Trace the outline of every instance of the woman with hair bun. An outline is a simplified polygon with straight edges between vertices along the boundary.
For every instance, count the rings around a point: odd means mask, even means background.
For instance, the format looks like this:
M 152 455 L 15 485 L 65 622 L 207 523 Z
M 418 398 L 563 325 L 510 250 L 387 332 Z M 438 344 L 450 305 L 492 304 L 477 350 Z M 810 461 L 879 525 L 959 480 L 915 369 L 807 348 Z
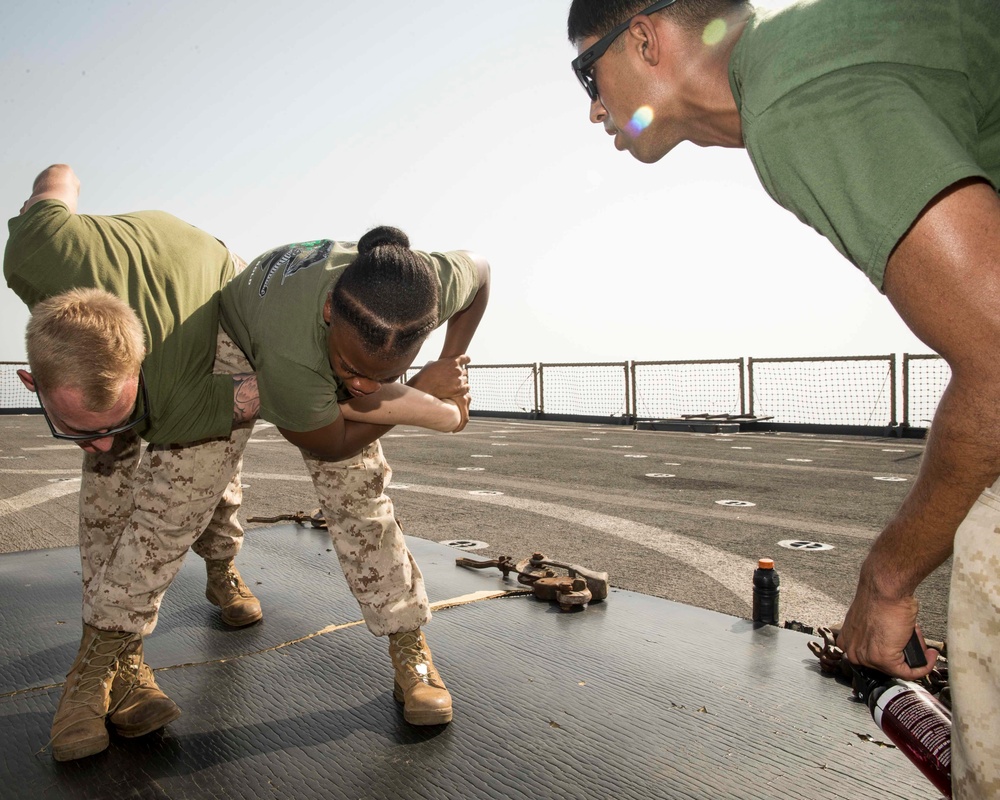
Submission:
M 452 699 L 435 667 L 422 630 L 431 615 L 421 573 L 406 546 L 389 498 L 383 492 L 392 477 L 378 438 L 399 423 L 450 431 L 462 430 L 468 420 L 467 350 L 486 307 L 489 293 L 489 266 L 484 258 L 468 252 L 428 253 L 412 250 L 404 232 L 384 225 L 367 232 L 356 244 L 325 239 L 277 247 L 256 258 L 222 293 L 222 325 L 255 367 L 260 398 L 260 417 L 276 425 L 286 439 L 300 448 L 316 489 L 343 571 L 373 635 L 387 636 L 395 675 L 394 697 L 403 704 L 404 720 L 415 725 L 444 724 L 452 720 Z M 441 354 L 404 385 L 397 381 L 412 364 L 429 333 L 447 322 Z

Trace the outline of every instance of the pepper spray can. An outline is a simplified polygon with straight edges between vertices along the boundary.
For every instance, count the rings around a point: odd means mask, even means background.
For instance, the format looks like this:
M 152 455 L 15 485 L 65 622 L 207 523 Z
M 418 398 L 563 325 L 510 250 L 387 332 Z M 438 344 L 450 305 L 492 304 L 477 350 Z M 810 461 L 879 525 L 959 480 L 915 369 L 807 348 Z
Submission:
M 855 694 L 866 703 L 877 725 L 897 748 L 906 755 L 944 796 L 951 798 L 951 734 L 952 720 L 950 710 L 920 684 L 891 677 L 877 670 L 851 665 L 855 675 L 854 686 Z

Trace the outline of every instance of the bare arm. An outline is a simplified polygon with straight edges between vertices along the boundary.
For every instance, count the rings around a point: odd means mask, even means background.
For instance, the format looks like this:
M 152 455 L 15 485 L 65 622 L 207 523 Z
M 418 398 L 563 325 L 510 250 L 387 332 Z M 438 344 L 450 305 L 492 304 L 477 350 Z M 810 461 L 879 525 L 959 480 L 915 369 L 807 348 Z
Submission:
M 467 253 L 478 269 L 478 291 L 468 306 L 448 320 L 445 339 L 439 358 L 425 365 L 407 384 L 438 398 L 452 398 L 458 401 L 466 401 L 465 415 L 467 423 L 467 406 L 468 380 L 466 366 L 471 361 L 466 353 L 488 304 L 490 281 L 490 268 L 485 259 L 473 253 Z
M 405 424 L 445 432 L 455 431 L 463 426 L 463 415 L 460 400 L 439 399 L 431 395 L 403 384 L 393 383 L 384 385 L 379 391 L 364 397 L 357 397 L 340 404 L 341 411 L 347 421 L 394 425 Z M 463 405 L 468 406 L 467 394 Z
M 63 164 L 55 164 L 42 171 L 35 180 L 32 189 L 32 194 L 21 207 L 19 214 L 23 214 L 33 205 L 43 200 L 50 199 L 58 199 L 65 203 L 72 213 L 76 213 L 80 188 L 80 182 L 70 166 Z
M 445 338 L 440 358 L 454 358 L 467 352 L 488 304 L 490 284 L 490 267 L 485 258 L 474 253 L 466 253 L 477 266 L 479 288 L 471 303 L 463 310 L 455 314 L 448 320 Z
M 922 580 L 951 555 L 955 532 L 981 492 L 1000 475 L 1000 363 L 995 355 L 1000 351 L 1000 199 L 991 187 L 979 181 L 955 185 L 934 200 L 900 243 L 889 260 L 885 283 L 886 295 L 912 330 L 927 344 L 942 355 L 951 367 L 952 377 L 935 414 L 919 474 L 900 509 L 875 542 L 862 567 L 857 591 L 838 641 L 851 661 L 875 666 L 900 677 L 915 678 L 929 672 L 937 654 L 927 649 L 928 667 L 914 670 L 906 666 L 901 653 L 914 627 L 918 605 L 913 593 Z
M 291 443 L 319 457 L 334 460 L 343 460 L 351 457 L 392 429 L 392 425 L 383 425 L 349 421 L 341 414 L 330 424 L 320 429 L 304 432 L 287 430 L 279 427 L 279 432 Z

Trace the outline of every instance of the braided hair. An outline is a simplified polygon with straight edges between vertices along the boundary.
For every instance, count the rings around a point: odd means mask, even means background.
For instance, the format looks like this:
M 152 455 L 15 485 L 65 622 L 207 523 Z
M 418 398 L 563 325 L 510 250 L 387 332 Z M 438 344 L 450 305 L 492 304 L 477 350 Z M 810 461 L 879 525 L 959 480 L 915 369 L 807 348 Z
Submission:
M 352 327 L 374 352 L 393 358 L 399 358 L 419 347 L 427 336 L 437 327 L 439 311 L 439 283 L 429 264 L 410 249 L 408 237 L 399 228 L 380 226 L 369 231 L 358 241 L 358 256 L 344 271 L 334 287 L 331 298 L 332 317 Z

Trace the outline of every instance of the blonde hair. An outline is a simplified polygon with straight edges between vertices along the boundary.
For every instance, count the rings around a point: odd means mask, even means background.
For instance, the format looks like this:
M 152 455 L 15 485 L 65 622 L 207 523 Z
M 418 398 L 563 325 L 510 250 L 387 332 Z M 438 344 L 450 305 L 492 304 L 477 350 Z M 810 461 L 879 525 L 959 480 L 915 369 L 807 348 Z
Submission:
M 39 302 L 34 306 L 26 331 L 26 347 L 30 370 L 35 381 L 43 391 L 68 386 L 80 389 L 89 411 L 106 411 L 119 400 L 122 382 L 137 374 L 146 352 L 143 328 L 135 312 L 118 297 L 100 289 L 75 289 Z

